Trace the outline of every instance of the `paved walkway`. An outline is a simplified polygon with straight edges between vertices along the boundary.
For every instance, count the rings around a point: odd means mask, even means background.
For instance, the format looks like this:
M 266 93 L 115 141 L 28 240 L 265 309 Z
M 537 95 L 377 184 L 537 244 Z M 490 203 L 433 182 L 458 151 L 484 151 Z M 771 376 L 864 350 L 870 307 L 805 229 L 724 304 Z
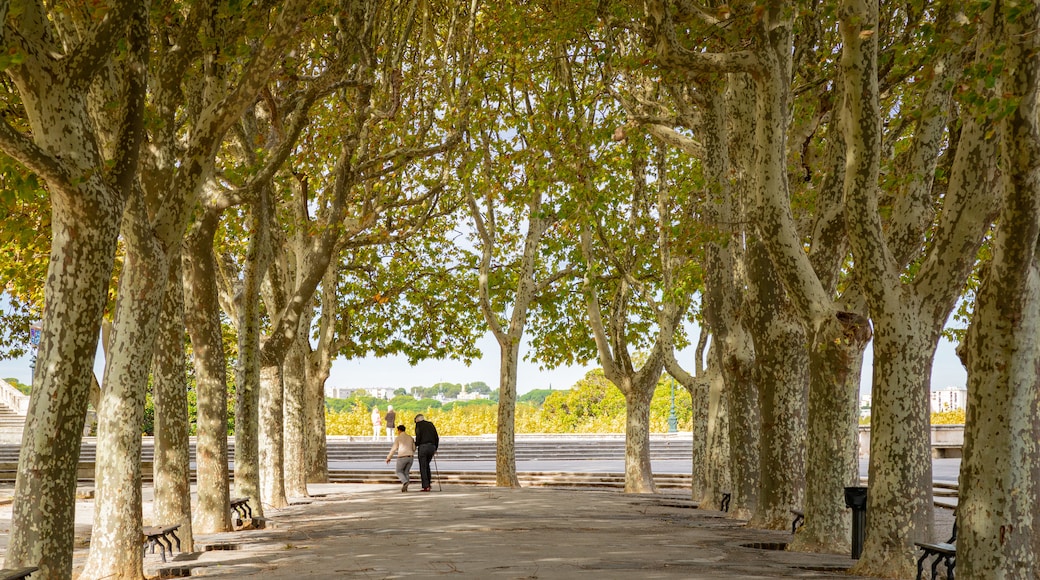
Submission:
M 195 549 L 224 548 L 179 555 L 163 566 L 157 554 L 145 557 L 146 573 L 158 574 L 162 568 L 181 568 L 195 576 L 278 579 L 323 578 L 418 578 L 599 579 L 738 578 L 853 578 L 843 573 L 852 562 L 848 556 L 791 553 L 777 550 L 790 538 L 788 533 L 747 529 L 719 512 L 694 509 L 688 500 L 674 495 L 631 495 L 600 491 L 444 486 L 442 491 L 401 493 L 398 485 L 311 485 L 312 496 L 282 510 L 268 510 L 269 528 L 199 536 Z

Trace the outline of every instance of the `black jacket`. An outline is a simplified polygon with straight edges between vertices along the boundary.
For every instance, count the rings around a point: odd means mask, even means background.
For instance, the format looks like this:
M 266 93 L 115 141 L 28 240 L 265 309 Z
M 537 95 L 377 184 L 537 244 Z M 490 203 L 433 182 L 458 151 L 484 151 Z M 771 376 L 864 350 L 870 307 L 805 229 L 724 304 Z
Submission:
M 417 447 L 424 444 L 433 444 L 435 448 L 439 446 L 439 437 L 436 428 L 432 422 L 423 420 L 415 424 L 415 442 Z

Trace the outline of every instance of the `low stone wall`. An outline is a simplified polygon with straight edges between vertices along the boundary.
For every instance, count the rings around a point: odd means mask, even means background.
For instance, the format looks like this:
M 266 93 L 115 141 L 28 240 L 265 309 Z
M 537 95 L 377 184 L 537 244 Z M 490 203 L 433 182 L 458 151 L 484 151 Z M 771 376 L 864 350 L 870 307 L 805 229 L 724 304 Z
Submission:
M 933 458 L 956 458 L 961 457 L 961 450 L 964 438 L 964 425 L 932 425 L 930 433 Z M 859 430 L 859 456 L 864 457 L 869 456 L 870 442 L 870 425 L 860 425 Z

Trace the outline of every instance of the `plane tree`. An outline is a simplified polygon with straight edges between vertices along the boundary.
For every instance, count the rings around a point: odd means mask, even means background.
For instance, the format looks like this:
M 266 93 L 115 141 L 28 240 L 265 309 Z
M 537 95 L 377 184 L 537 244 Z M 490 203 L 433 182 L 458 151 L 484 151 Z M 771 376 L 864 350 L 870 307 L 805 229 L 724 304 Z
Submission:
M 464 190 L 473 232 L 478 277 L 477 286 L 481 312 L 499 346 L 499 385 L 496 466 L 496 482 L 498 486 L 518 487 L 515 457 L 515 412 L 519 355 L 531 306 L 541 297 L 550 297 L 559 289 L 558 282 L 576 272 L 561 250 L 567 243 L 561 223 L 576 207 L 569 195 L 575 174 L 565 143 L 584 134 L 578 129 L 593 112 L 601 89 L 595 62 L 586 59 L 589 46 L 565 40 L 596 16 L 592 10 L 567 10 L 565 15 L 544 7 L 508 4 L 481 40 L 485 50 L 476 65 L 482 79 L 474 95 L 483 105 L 473 117 Z
M 13 11 L 8 3 L 2 5 L 4 70 L 17 92 L 6 92 L 6 105 L 17 111 L 0 123 L 0 149 L 38 177 L 49 195 L 51 241 L 44 295 L 52 306 L 43 310 L 42 333 L 33 380 L 34 389 L 26 422 L 27 437 L 20 451 L 11 534 L 5 562 L 9 566 L 39 566 L 41 578 L 71 577 L 73 540 L 75 473 L 92 374 L 93 360 L 113 264 L 120 222 L 127 199 L 131 196 L 143 126 L 147 26 L 142 6 L 129 2 L 117 3 L 108 10 L 93 11 L 59 3 L 26 2 Z M 119 104 L 108 110 L 104 129 L 93 114 L 103 109 L 105 101 Z M 55 507 L 41 511 L 41 504 Z
M 1016 6 L 994 3 L 980 14 L 981 23 L 994 43 L 1002 47 L 1003 66 L 984 75 L 992 80 L 1001 100 L 989 102 L 1000 109 L 995 128 L 1000 150 L 1002 208 L 988 248 L 992 257 L 984 264 L 981 284 L 975 297 L 974 312 L 961 350 L 968 372 L 968 394 L 964 449 L 959 481 L 957 571 L 967 577 L 1025 577 L 1037 570 L 1038 524 L 1037 496 L 1040 459 L 1037 443 L 1040 432 L 1037 389 L 1040 347 L 1037 342 L 1040 282 L 1037 242 L 1040 237 L 1040 135 L 1038 101 L 1040 94 L 1040 64 L 1035 57 L 1040 46 L 1035 30 L 1040 29 L 1040 7 L 1034 2 Z
M 245 339 L 245 325 L 240 322 L 240 371 L 239 397 L 256 397 L 264 421 L 259 424 L 260 494 L 265 505 L 285 506 L 283 422 L 283 363 L 318 286 L 341 245 L 389 242 L 398 223 L 403 230 L 422 222 L 438 204 L 448 163 L 447 153 L 458 142 L 463 118 L 445 111 L 465 112 L 465 83 L 456 83 L 448 71 L 466 68 L 476 4 L 443 9 L 391 2 L 378 5 L 355 6 L 337 22 L 337 32 L 330 34 L 328 43 L 350 57 L 348 72 L 351 82 L 339 96 L 352 112 L 346 117 L 329 106 L 303 136 L 303 143 L 318 145 L 298 152 L 288 162 L 288 170 L 270 182 L 271 204 L 258 209 L 254 237 L 264 228 L 263 243 L 243 259 L 228 258 L 226 289 L 239 285 L 239 269 L 256 275 L 241 279 L 247 297 L 264 287 L 269 325 L 262 339 Z M 298 251 L 290 261 L 283 249 L 281 231 L 288 231 L 285 241 L 296 235 Z M 259 303 L 239 313 L 249 317 L 249 329 L 259 329 Z M 415 170 L 416 160 L 438 158 L 437 171 Z M 252 413 L 240 417 L 240 421 L 251 421 Z M 409 211 L 415 220 L 404 219 Z

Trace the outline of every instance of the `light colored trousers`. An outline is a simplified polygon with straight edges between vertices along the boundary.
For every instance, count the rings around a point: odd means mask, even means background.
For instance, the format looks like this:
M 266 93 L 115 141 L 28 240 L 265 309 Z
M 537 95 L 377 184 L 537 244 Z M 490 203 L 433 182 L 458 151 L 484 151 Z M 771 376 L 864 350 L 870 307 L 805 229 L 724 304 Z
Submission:
M 396 468 L 395 472 L 399 480 L 403 484 L 410 481 L 410 470 L 413 464 L 413 456 L 399 457 L 397 459 Z

